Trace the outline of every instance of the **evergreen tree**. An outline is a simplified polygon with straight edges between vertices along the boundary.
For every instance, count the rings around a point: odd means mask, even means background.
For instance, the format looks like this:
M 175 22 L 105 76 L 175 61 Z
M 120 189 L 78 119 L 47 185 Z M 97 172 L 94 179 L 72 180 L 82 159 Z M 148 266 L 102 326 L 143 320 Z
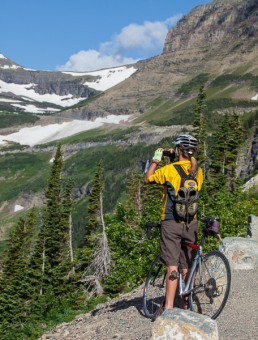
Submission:
M 196 156 L 200 165 L 201 165 L 203 169 L 204 177 L 206 177 L 207 169 L 208 156 L 207 155 L 207 140 L 206 142 L 207 134 L 207 119 L 205 113 L 206 104 L 205 103 L 206 94 L 204 90 L 204 86 L 201 86 L 199 90 L 198 96 L 196 101 L 196 105 L 194 109 L 195 115 L 193 124 L 194 130 L 193 134 L 196 138 L 198 141 L 198 150 Z
M 86 291 L 89 295 L 102 294 L 103 290 L 101 282 L 108 274 L 110 269 L 111 259 L 106 231 L 103 208 L 103 191 L 104 187 L 103 176 L 103 168 L 101 160 L 97 166 L 95 174 L 93 188 L 90 196 L 88 208 L 88 220 L 87 229 L 88 235 L 86 238 L 86 247 L 82 253 L 81 260 L 86 266 L 81 279 L 85 284 Z
M 228 187 L 232 193 L 235 191 L 237 187 L 236 169 L 237 167 L 237 158 L 239 151 L 239 149 L 243 143 L 243 128 L 240 119 L 239 114 L 238 116 L 234 110 L 233 113 L 230 115 L 229 124 L 228 140 L 227 145 L 226 158 L 225 171 L 226 169 Z
M 214 142 L 211 148 L 211 158 L 210 171 L 209 171 L 211 179 L 212 180 L 214 189 L 226 186 L 232 193 L 235 190 L 237 181 L 235 172 L 237 164 L 236 164 L 239 148 L 243 142 L 243 131 L 241 123 L 238 115 L 234 111 L 233 114 L 225 113 L 225 114 L 220 121 L 218 128 L 214 134 L 213 137 Z
M 98 228 L 101 224 L 101 212 L 100 197 L 101 193 L 103 193 L 104 186 L 103 177 L 103 168 L 102 161 L 100 161 L 96 168 L 93 185 L 89 198 L 88 211 L 87 225 L 86 228 L 87 228 L 86 233 L 86 245 L 90 245 L 94 244 L 94 235 Z
M 33 274 L 32 283 L 34 287 L 36 295 L 41 296 L 49 294 L 54 296 L 57 295 L 65 289 L 66 276 L 69 270 L 68 264 L 69 262 L 69 219 L 71 208 L 71 203 L 68 198 L 70 186 L 63 199 L 62 181 L 61 174 L 62 176 L 63 163 L 62 154 L 60 145 L 58 145 L 51 172 L 49 181 L 45 192 L 46 202 L 43 214 L 43 219 L 38 236 L 31 264 L 31 270 Z
M 127 183 L 128 204 L 128 208 L 136 211 L 136 213 L 141 214 L 143 207 L 142 202 L 144 183 L 144 179 L 143 174 L 138 172 L 132 169 L 129 179 Z
M 10 234 L 10 237 L 7 243 L 7 248 L 4 256 L 3 265 L 3 273 L 1 277 L 0 284 L 1 293 L 0 296 L 0 324 L 24 322 L 28 316 L 29 308 L 31 297 L 30 293 L 31 291 L 28 276 L 28 269 L 33 249 L 33 238 L 36 222 L 36 216 L 34 208 L 27 218 L 21 218 Z
M 73 182 L 70 178 L 66 183 L 62 204 L 62 223 L 63 225 L 67 225 L 67 229 L 69 230 L 68 237 L 68 242 L 69 256 L 70 262 L 72 266 L 70 274 L 74 275 L 75 271 L 74 266 L 74 255 L 73 244 L 73 240 L 72 236 L 73 236 L 72 215 L 71 211 L 72 207 L 72 203 L 71 194 L 72 190 Z

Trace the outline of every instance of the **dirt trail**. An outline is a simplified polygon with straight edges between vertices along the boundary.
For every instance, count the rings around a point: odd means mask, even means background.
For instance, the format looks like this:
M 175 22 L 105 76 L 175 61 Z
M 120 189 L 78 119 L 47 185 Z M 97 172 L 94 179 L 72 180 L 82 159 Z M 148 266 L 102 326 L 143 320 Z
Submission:
M 143 316 L 142 311 L 142 287 L 139 288 L 127 294 L 123 295 L 104 304 L 98 306 L 95 310 L 90 313 L 78 316 L 74 321 L 59 326 L 51 332 L 45 334 L 41 339 L 61 340 L 65 339 L 70 340 L 74 339 L 85 340 L 98 339 L 103 340 L 118 339 L 135 340 L 150 339 L 153 322 Z M 222 313 L 217 320 L 220 340 L 252 340 L 257 339 L 258 329 L 258 270 L 253 271 L 236 271 L 232 272 L 232 280 L 230 296 L 226 305 Z

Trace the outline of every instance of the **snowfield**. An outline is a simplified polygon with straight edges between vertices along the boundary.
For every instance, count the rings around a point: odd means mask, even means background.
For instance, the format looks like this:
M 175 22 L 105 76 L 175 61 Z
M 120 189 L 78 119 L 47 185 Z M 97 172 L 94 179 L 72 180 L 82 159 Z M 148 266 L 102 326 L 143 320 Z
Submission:
M 29 99 L 33 99 L 34 101 L 41 102 L 46 102 L 55 104 L 59 105 L 63 107 L 71 106 L 76 104 L 83 99 L 85 100 L 87 98 L 75 98 L 71 95 L 61 96 L 54 94 L 45 94 L 43 95 L 36 93 L 33 87 L 36 87 L 37 84 L 23 84 L 7 83 L 1 80 L 0 81 L 0 93 L 9 93 L 7 92 L 13 93 L 13 94 L 18 96 L 22 96 Z
M 69 74 L 73 76 L 78 76 L 89 75 L 99 77 L 97 80 L 90 82 L 86 82 L 83 84 L 89 86 L 89 87 L 99 91 L 104 91 L 118 84 L 128 78 L 134 73 L 138 70 L 134 67 L 130 67 L 122 66 L 123 67 L 119 67 L 108 69 L 107 69 L 96 71 L 82 73 L 68 72 L 62 72 L 68 74 Z
M 130 115 L 110 115 L 103 118 L 98 118 L 94 121 L 76 120 L 69 122 L 65 122 L 61 124 L 52 124 L 44 126 L 39 125 L 33 127 L 23 128 L 17 132 L 7 135 L 0 135 L 0 145 L 4 145 L 10 142 L 14 142 L 18 143 L 22 145 L 27 145 L 31 147 L 40 144 L 42 144 L 67 137 L 85 131 L 103 126 L 105 124 L 119 124 L 120 122 L 129 120 Z

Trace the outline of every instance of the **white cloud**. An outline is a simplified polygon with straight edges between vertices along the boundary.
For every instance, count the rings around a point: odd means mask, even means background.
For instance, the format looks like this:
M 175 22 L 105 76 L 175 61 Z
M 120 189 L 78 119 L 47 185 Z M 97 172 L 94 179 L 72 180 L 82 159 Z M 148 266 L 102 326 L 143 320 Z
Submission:
M 119 33 L 114 35 L 111 40 L 100 44 L 99 50 L 82 50 L 71 56 L 67 62 L 63 65 L 58 67 L 58 71 L 77 71 L 75 72 L 97 70 L 102 68 L 106 68 L 135 63 L 139 59 L 144 59 L 160 53 L 164 45 L 165 38 L 169 28 L 175 24 L 180 19 L 181 15 L 177 15 L 169 18 L 164 21 L 158 21 L 154 22 L 146 21 L 142 25 L 133 23 L 123 28 Z M 136 55 L 140 57 L 138 58 L 134 56 Z
M 74 72 L 87 71 L 98 70 L 104 68 L 109 68 L 121 65 L 131 64 L 136 61 L 132 58 L 128 58 L 117 54 L 113 55 L 109 55 L 95 50 L 90 50 L 86 51 L 81 51 L 71 56 L 67 62 L 63 65 L 57 68 L 60 71 L 76 71 Z

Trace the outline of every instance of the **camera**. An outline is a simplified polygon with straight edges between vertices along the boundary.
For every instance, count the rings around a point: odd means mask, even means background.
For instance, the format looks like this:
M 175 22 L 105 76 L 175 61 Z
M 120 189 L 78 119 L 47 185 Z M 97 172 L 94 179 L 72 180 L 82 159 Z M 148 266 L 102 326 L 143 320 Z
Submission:
M 175 159 L 175 152 L 172 153 L 168 150 L 163 150 L 163 152 L 162 156 L 165 157 L 169 157 L 171 162 L 172 161 Z

